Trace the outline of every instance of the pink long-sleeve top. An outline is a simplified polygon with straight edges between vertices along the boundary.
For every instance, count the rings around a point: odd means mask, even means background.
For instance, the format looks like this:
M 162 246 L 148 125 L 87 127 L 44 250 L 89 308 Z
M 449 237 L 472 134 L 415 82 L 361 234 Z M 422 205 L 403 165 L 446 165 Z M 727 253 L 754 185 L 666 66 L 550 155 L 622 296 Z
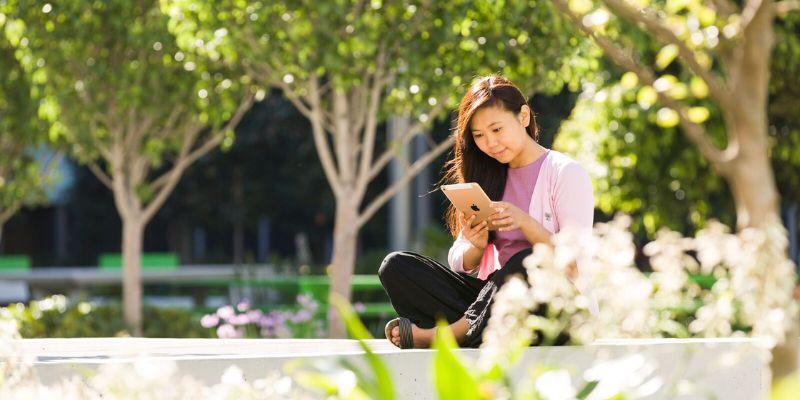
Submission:
M 564 226 L 574 226 L 591 228 L 593 223 L 594 205 L 593 186 L 588 173 L 576 162 L 566 155 L 550 149 L 543 157 L 540 168 L 534 182 L 531 182 L 533 189 L 528 209 L 528 213 L 551 233 L 558 233 Z M 514 249 L 498 249 L 493 242 L 486 247 L 478 269 L 478 277 L 485 280 L 490 273 L 501 268 L 500 253 L 508 253 Z M 464 254 L 472 244 L 459 233 L 448 253 L 448 261 L 451 269 L 456 272 L 466 273 L 463 266 Z

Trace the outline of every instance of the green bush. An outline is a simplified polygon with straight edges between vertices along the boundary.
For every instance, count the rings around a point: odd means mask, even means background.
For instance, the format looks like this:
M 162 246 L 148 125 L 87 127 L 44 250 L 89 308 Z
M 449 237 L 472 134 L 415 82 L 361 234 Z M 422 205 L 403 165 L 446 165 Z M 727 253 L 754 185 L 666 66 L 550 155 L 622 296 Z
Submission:
M 121 305 L 117 303 L 97 305 L 86 302 L 71 302 L 65 296 L 55 295 L 38 301 L 34 300 L 28 304 L 16 303 L 0 309 L 0 317 L 12 318 L 17 321 L 20 333 L 23 338 L 48 338 L 59 337 L 63 338 L 128 336 L 129 332 L 122 318 Z M 145 306 L 143 310 L 143 336 L 148 337 L 204 338 L 211 337 L 207 329 L 203 329 L 199 324 L 200 314 L 196 315 L 188 310 Z

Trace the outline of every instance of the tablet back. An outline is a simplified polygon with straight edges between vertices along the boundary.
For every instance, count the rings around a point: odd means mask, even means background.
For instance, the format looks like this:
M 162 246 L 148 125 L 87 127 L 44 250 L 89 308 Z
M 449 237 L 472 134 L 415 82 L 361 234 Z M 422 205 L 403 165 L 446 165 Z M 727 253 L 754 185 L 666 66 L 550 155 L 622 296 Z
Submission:
M 476 217 L 476 223 L 486 220 L 494 211 L 490 206 L 491 201 L 482 189 L 477 183 L 472 182 L 468 183 L 445 185 L 440 186 L 443 192 L 458 210 L 464 213 L 467 219 L 474 214 Z

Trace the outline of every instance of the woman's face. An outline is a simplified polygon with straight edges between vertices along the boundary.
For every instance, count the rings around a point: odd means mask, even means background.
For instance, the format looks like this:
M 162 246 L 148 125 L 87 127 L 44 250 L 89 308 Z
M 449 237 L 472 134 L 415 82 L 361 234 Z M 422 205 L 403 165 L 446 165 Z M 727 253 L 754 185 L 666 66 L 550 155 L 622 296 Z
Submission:
M 478 148 L 485 153 L 500 162 L 506 164 L 517 157 L 522 151 L 526 141 L 530 138 L 525 129 L 530 122 L 530 110 L 527 105 L 523 105 L 519 113 L 515 114 L 498 106 L 487 107 L 477 110 L 472 117 L 469 129 Z

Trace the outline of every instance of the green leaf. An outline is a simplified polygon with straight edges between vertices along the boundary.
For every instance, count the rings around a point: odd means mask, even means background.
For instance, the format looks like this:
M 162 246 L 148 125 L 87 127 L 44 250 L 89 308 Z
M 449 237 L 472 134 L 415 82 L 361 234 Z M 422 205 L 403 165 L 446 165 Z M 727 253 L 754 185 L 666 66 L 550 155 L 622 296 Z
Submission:
M 792 400 L 796 399 L 800 390 L 800 373 L 794 373 L 779 380 L 773 385 L 770 400 Z
M 675 14 L 684 9 L 689 5 L 690 0 L 670 0 L 666 2 L 665 10 L 670 14 Z
M 695 107 L 691 107 L 687 113 L 689 120 L 695 123 L 702 123 L 709 119 L 710 115 L 709 111 L 706 107 L 700 106 Z
M 644 109 L 649 109 L 657 100 L 658 96 L 654 88 L 650 86 L 645 86 L 640 88 L 637 94 L 637 104 Z
M 339 387 L 335 379 L 322 373 L 305 371 L 300 371 L 294 374 L 293 373 L 293 378 L 301 385 L 309 388 L 313 388 L 321 391 L 327 395 L 334 395 L 338 393 Z
M 446 322 L 440 320 L 437 324 L 436 336 L 432 347 L 437 351 L 434 360 L 434 381 L 439 399 L 479 399 L 479 390 L 477 382 L 471 371 L 462 362 L 454 351 L 458 346 L 452 332 Z
M 372 338 L 368 331 L 360 320 L 350 304 L 340 296 L 334 293 L 331 298 L 332 304 L 336 309 L 343 321 L 350 335 L 356 339 L 366 354 L 367 361 L 374 375 L 378 390 L 378 398 L 390 400 L 395 398 L 395 393 L 393 383 L 390 372 L 381 358 L 375 354 L 365 341 Z
M 696 76 L 692 76 L 690 83 L 690 91 L 696 98 L 701 99 L 707 97 L 708 93 L 708 87 L 702 78 Z
M 580 15 L 587 13 L 593 9 L 593 5 L 591 0 L 569 0 L 568 5 L 569 9 L 573 12 Z
M 657 115 L 657 124 L 664 128 L 671 128 L 676 126 L 680 121 L 679 115 L 675 110 L 665 107 L 658 110 Z
M 634 73 L 629 71 L 623 74 L 620 80 L 621 86 L 626 89 L 631 89 L 635 88 L 638 84 L 638 76 Z
M 599 381 L 591 381 L 586 384 L 576 396 L 577 400 L 582 400 L 587 398 L 597 386 L 599 383 Z
M 668 44 L 661 49 L 657 54 L 655 63 L 658 70 L 662 70 L 671 64 L 678 54 L 678 46 L 673 44 Z

